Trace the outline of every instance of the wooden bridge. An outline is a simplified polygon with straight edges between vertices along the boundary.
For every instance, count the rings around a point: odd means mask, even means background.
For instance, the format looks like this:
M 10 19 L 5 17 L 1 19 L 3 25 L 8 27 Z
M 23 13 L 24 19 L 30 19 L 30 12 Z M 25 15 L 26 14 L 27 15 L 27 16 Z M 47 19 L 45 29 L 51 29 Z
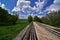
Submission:
M 44 24 L 36 22 L 33 22 L 31 23 L 23 30 L 18 34 L 20 35 L 16 35 L 18 36 L 13 39 L 14 40 L 60 40 L 60 28 L 55 27 Z

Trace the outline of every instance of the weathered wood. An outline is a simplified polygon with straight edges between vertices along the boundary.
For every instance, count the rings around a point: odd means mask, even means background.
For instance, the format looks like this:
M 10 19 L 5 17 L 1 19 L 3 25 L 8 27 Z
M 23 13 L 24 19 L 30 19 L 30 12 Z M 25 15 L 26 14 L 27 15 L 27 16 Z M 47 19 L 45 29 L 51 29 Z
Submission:
M 54 29 L 57 29 L 57 27 L 55 27 L 48 25 L 42 23 L 36 22 L 39 26 L 41 26 L 53 34 L 58 38 L 60 39 L 60 32 Z
M 54 27 L 40 23 L 36 22 L 31 22 L 26 28 L 19 33 L 19 35 L 16 35 L 18 36 L 13 39 L 14 40 L 60 40 L 60 32 L 56 30 L 56 27 Z
M 29 24 L 23 31 L 19 33 L 19 35 L 15 38 L 12 40 L 37 40 L 36 32 L 35 31 L 34 27 L 33 22 Z

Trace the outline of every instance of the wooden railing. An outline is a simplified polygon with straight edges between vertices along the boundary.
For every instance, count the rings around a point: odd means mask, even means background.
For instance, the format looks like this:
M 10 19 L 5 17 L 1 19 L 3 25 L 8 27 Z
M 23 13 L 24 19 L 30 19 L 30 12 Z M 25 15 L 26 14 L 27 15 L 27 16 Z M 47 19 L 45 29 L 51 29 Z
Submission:
M 59 38 L 60 40 L 60 28 L 55 27 L 45 24 L 37 22 L 35 23 L 37 23 L 41 26 L 43 27 L 50 32 L 56 35 L 58 39 Z
M 38 40 L 36 33 L 35 29 L 36 30 L 34 27 L 35 26 L 32 21 L 26 28 L 19 33 L 20 34 L 16 36 L 18 37 L 16 37 L 12 40 Z M 56 35 L 56 37 L 60 39 L 60 31 L 57 30 L 60 30 L 59 28 L 48 25 L 36 22 L 39 26 L 44 28 L 48 31 L 55 35 Z
M 32 21 L 25 29 L 21 31 L 19 35 L 12 40 L 37 40 L 37 38 L 35 30 L 33 26 L 34 26 L 33 23 Z

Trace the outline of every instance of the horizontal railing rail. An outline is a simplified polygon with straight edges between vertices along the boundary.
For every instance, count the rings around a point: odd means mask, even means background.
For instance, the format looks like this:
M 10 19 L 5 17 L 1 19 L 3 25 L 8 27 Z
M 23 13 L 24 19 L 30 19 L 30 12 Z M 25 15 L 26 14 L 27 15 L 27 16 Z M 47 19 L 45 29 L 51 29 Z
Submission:
M 60 39 L 60 28 L 55 27 L 45 24 L 37 22 L 35 22 L 39 24 L 38 25 L 43 27 L 50 32 L 54 34 Z M 59 31 L 58 32 L 58 30 L 59 30 Z
M 32 21 L 25 29 L 21 31 L 19 35 L 12 40 L 37 40 L 36 32 L 35 31 L 34 26 Z

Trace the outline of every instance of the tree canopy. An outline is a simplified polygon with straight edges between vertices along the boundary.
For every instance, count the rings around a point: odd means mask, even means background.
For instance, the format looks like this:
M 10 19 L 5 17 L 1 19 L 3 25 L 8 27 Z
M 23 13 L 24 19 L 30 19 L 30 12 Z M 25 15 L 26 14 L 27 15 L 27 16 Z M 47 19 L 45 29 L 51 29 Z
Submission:
M 33 20 L 33 19 L 31 15 L 29 15 L 28 17 L 28 21 L 30 24 Z
M 6 10 L 0 7 L 0 24 L 10 24 L 8 23 L 12 24 L 16 22 L 18 17 L 17 15 L 13 15 L 9 14 L 10 13 Z
M 41 18 L 43 22 L 44 23 L 55 26 L 60 26 L 60 11 L 56 11 L 58 12 L 52 12 L 48 14 L 44 17 Z
M 40 18 L 36 16 L 34 16 L 34 21 L 41 22 L 42 22 Z

